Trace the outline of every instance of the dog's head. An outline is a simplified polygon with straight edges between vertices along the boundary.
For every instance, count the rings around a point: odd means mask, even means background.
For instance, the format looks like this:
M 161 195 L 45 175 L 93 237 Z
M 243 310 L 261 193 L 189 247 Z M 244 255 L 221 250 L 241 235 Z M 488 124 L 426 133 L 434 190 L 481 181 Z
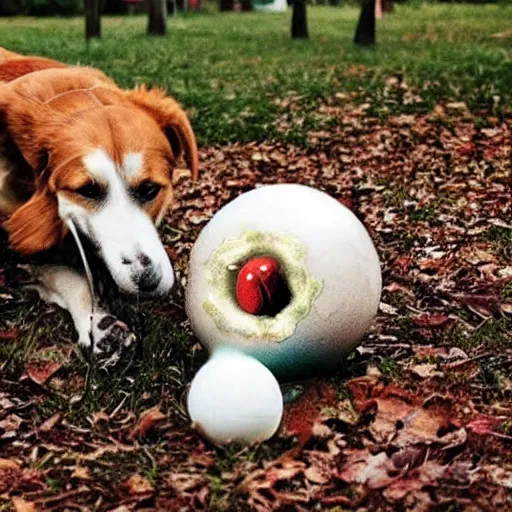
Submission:
M 31 254 L 48 249 L 56 244 L 66 232 L 66 221 L 72 220 L 81 235 L 87 237 L 102 258 L 117 285 L 125 292 L 162 294 L 170 290 L 174 282 L 173 269 L 155 227 L 163 218 L 172 200 L 172 171 L 183 154 L 195 179 L 198 168 L 196 140 L 186 114 L 175 101 L 159 90 L 136 89 L 128 92 L 107 86 L 58 94 L 49 100 L 33 102 L 26 94 L 11 96 L 9 105 L 0 100 L 1 124 L 10 144 L 15 144 L 25 162 L 34 170 L 35 192 L 32 197 L 8 218 L 7 229 L 13 249 L 24 254 Z

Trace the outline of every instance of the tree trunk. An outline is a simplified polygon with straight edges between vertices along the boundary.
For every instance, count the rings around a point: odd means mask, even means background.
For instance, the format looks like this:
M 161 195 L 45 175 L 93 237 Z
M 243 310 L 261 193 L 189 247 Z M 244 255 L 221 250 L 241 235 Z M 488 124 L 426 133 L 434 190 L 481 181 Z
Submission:
M 220 0 L 219 5 L 219 10 L 222 11 L 233 11 L 234 7 L 234 1 L 232 0 Z
M 308 32 L 307 19 L 306 4 L 306 0 L 294 0 L 293 3 L 292 24 L 291 31 L 292 38 L 297 39 L 305 39 L 309 38 Z
M 85 10 L 86 32 L 86 41 L 93 37 L 100 38 L 101 36 L 101 29 L 100 6 L 100 0 L 85 0 L 84 4 Z
M 375 45 L 375 0 L 363 0 L 361 12 L 355 35 L 354 40 L 355 43 L 361 45 Z
M 148 0 L 148 27 L 147 31 L 149 35 L 166 35 L 167 1 L 165 0 Z

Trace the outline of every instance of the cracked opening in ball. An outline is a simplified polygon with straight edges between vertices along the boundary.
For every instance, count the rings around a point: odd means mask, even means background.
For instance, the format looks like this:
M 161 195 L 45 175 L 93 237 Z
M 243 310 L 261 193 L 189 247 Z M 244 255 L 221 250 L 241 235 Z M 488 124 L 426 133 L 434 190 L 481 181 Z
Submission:
M 287 307 L 291 300 L 291 293 L 287 281 L 280 264 L 277 259 L 268 255 L 264 255 L 251 258 L 245 261 L 237 275 L 235 292 L 237 302 L 240 308 L 247 313 L 257 316 L 261 316 L 274 317 Z

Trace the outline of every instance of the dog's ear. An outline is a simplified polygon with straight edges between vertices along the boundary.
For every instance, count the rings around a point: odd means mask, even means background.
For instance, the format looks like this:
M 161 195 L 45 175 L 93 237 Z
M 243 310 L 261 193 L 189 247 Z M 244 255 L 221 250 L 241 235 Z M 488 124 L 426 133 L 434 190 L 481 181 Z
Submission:
M 4 225 L 7 231 L 12 248 L 23 254 L 31 254 L 48 249 L 59 240 L 62 230 L 62 223 L 59 218 L 57 200 L 47 189 L 47 175 L 49 156 L 43 139 L 45 130 L 40 128 L 50 121 L 42 105 L 30 101 L 6 88 L 0 88 L 0 127 L 1 155 L 14 166 L 22 179 L 27 181 L 27 191 L 33 194 L 31 198 L 14 212 L 7 220 Z
M 148 90 L 145 86 L 140 86 L 131 91 L 126 91 L 126 95 L 129 100 L 148 114 L 155 120 L 169 140 L 175 158 L 179 158 L 184 154 L 185 160 L 191 171 L 193 179 L 196 180 L 198 175 L 198 155 L 196 139 L 189 120 L 185 112 L 174 99 L 166 95 L 165 91 L 157 88 Z
M 31 199 L 18 209 L 7 219 L 6 228 L 9 235 L 10 244 L 13 250 L 26 255 L 32 254 L 46 250 L 58 243 L 62 235 L 62 222 L 59 216 L 57 201 L 56 197 L 48 192 L 46 189 L 35 193 Z

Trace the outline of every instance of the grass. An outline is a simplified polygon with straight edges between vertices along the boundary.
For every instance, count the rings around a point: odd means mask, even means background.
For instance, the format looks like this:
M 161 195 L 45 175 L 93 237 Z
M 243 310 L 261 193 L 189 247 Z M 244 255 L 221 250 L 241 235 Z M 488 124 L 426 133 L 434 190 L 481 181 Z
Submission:
M 168 38 L 146 38 L 144 17 L 103 18 L 103 40 L 84 44 L 82 19 L 0 19 L 0 45 L 22 53 L 43 55 L 72 63 L 89 64 L 103 69 L 125 88 L 141 82 L 165 86 L 190 110 L 201 145 L 274 139 L 306 144 L 308 130 L 321 128 L 326 119 L 316 115 L 319 103 L 343 105 L 343 95 L 354 93 L 354 102 L 369 105 L 366 112 L 382 121 L 389 115 L 430 112 L 437 103 L 466 102 L 478 124 L 490 117 L 510 115 L 512 72 L 512 8 L 499 6 L 426 5 L 415 8 L 397 5 L 395 13 L 378 22 L 378 48 L 356 48 L 352 42 L 358 8 L 309 7 L 310 41 L 292 41 L 289 36 L 290 13 L 269 15 L 260 13 L 227 14 L 191 13 L 170 19 Z M 0 329 L 15 328 L 21 331 L 16 343 L 0 342 L 0 363 L 8 362 L 0 376 L 11 394 L 30 398 L 37 425 L 59 412 L 68 423 L 88 429 L 97 411 L 127 410 L 136 415 L 157 404 L 167 415 L 172 428 L 187 426 L 185 403 L 187 385 L 206 358 L 206 351 L 195 353 L 189 332 L 183 325 L 184 318 L 159 301 L 136 304 L 123 296 L 114 312 L 129 323 L 143 343 L 128 373 L 106 375 L 90 369 L 75 353 L 46 387 L 20 378 L 27 360 L 45 348 L 52 347 L 45 355 L 56 359 L 70 347 L 76 336 L 65 313 L 36 301 L 17 289 L 8 291 L 16 297 L 4 308 L 0 295 Z M 432 337 L 423 339 L 408 310 L 409 295 L 388 292 L 384 299 L 399 310 L 399 316 L 387 319 L 381 334 L 394 335 L 398 341 L 460 347 L 472 356 L 480 346 L 498 357 L 510 340 L 511 318 L 503 314 L 484 320 L 465 309 L 451 311 L 476 328 L 468 333 L 461 322 L 432 332 Z M 386 187 L 382 194 L 383 208 L 394 208 L 407 222 L 407 228 L 397 225 L 396 235 L 403 253 L 430 243 L 424 236 L 426 230 L 439 227 L 438 215 L 451 197 L 441 195 L 422 208 L 409 211 L 405 201 L 413 198 L 409 181 L 389 180 L 372 167 L 374 182 Z M 158 458 L 165 451 L 180 459 L 189 446 L 175 448 L 167 438 L 152 438 L 145 444 L 146 452 L 107 455 L 98 463 L 89 464 L 94 480 L 108 486 L 138 471 L 153 485 L 163 487 L 168 460 Z M 260 465 L 274 459 L 291 447 L 278 438 L 243 452 L 237 446 L 215 451 L 215 461 L 205 474 L 210 488 L 209 507 L 213 510 L 235 510 L 225 489 L 228 476 L 241 460 Z M 493 366 L 483 360 L 478 363 L 487 403 L 503 398 L 506 387 L 503 358 Z M 408 377 L 393 348 L 387 351 L 384 341 L 381 351 L 370 358 L 388 381 L 402 381 Z M 510 229 L 493 225 L 478 236 L 489 244 L 503 262 L 510 262 Z M 45 484 L 55 494 L 67 488 L 69 477 L 53 468 Z M 474 377 L 446 371 L 446 387 L 470 384 Z M 357 375 L 366 364 L 351 354 L 345 363 L 345 373 Z M 345 402 L 351 395 L 341 378 L 335 384 L 336 399 Z M 439 138 L 444 129 L 456 131 L 449 118 L 439 118 Z M 5 245 L 0 242 L 0 272 L 8 266 Z M 504 302 L 510 303 L 512 290 L 510 283 L 500 291 Z M 389 88 L 389 78 L 397 78 L 405 87 Z M 288 130 L 281 129 L 283 116 L 293 117 Z M 434 299 L 421 288 L 417 300 Z M 161 228 L 164 235 L 176 228 L 166 224 Z M 324 413 L 335 415 L 336 408 L 325 406 Z M 94 431 L 90 438 L 96 441 L 102 437 Z M 73 393 L 84 395 L 75 401 Z M 410 102 L 411 95 L 421 99 Z
M 485 238 L 491 242 L 496 253 L 502 257 L 508 262 L 512 262 L 512 231 L 509 229 L 496 226 L 492 226 L 485 234 Z
M 190 110 L 201 144 L 276 138 L 305 143 L 304 129 L 315 127 L 314 107 L 319 99 L 331 96 L 338 91 L 359 91 L 361 102 L 369 102 L 380 115 L 398 111 L 430 110 L 436 103 L 444 101 L 465 101 L 475 112 L 486 107 L 498 115 L 510 104 L 512 76 L 512 34 L 509 27 L 512 21 L 512 7 L 497 5 L 425 5 L 415 8 L 397 5 L 395 13 L 377 23 L 378 50 L 355 47 L 352 39 L 358 16 L 358 8 L 311 7 L 308 11 L 311 40 L 307 41 L 292 41 L 289 34 L 291 13 L 269 15 L 264 13 L 223 14 L 209 13 L 179 15 L 169 20 L 169 35 L 165 38 L 149 38 L 145 36 L 145 17 L 104 17 L 103 22 L 103 40 L 85 44 L 82 19 L 45 19 L 17 18 L 0 20 L 0 45 L 22 53 L 39 54 L 69 62 L 97 66 L 109 73 L 125 88 L 143 82 L 165 86 Z M 302 126 L 280 131 L 277 122 L 283 109 L 279 102 L 291 95 L 302 118 Z M 392 75 L 400 77 L 420 92 L 422 103 L 404 101 L 402 89 L 390 97 L 384 83 Z

